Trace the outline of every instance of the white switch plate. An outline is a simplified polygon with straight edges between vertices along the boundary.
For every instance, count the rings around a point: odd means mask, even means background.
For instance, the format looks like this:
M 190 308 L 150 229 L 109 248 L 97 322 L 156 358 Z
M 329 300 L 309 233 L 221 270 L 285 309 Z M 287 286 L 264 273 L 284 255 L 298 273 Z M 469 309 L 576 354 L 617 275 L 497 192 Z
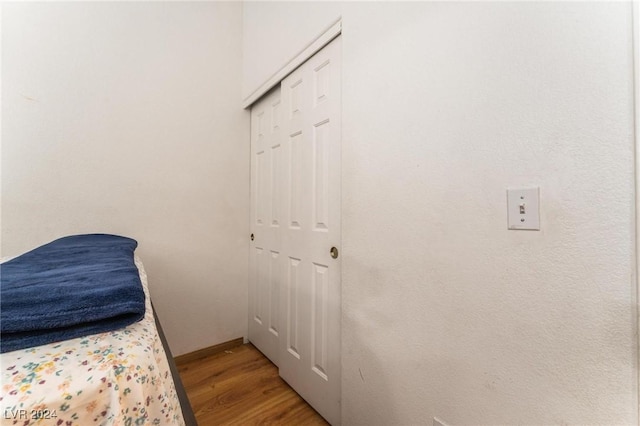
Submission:
M 507 189 L 508 225 L 508 230 L 540 230 L 539 199 L 539 187 L 525 188 Z

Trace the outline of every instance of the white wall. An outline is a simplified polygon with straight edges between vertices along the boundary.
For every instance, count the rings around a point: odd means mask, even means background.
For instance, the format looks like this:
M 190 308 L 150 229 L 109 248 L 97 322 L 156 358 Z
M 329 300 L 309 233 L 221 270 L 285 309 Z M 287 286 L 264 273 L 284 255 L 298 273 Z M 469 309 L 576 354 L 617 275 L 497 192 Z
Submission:
M 2 255 L 13 255 L 66 234 L 104 232 L 131 236 L 139 241 L 139 250 L 149 274 L 152 295 L 174 355 L 184 353 L 246 335 L 249 184 L 249 115 L 239 108 L 240 90 L 242 7 L 241 3 L 4 3 L 2 18 Z
M 342 5 L 343 37 L 343 423 L 369 425 L 429 424 L 434 416 L 450 424 L 638 424 L 633 228 L 633 168 L 631 4 L 618 3 L 477 3 L 351 3 Z M 541 189 L 541 232 L 507 231 L 506 187 L 538 184 Z M 249 38 L 270 33 L 272 27 L 296 18 L 272 13 L 245 34 L 244 46 L 259 43 Z M 254 84 L 245 68 L 245 87 Z M 289 38 L 309 37 L 303 30 Z M 255 5 L 248 2 L 245 17 Z

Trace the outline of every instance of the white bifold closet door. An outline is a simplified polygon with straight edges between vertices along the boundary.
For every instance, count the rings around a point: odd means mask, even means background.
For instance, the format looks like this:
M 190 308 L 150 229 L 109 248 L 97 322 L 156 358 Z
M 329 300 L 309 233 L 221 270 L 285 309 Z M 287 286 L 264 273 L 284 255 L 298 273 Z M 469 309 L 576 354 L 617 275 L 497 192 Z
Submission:
M 340 345 L 341 289 L 340 171 L 341 133 L 340 41 L 338 37 L 284 79 L 279 87 L 252 106 L 251 161 L 251 227 L 249 340 L 279 367 L 280 375 L 331 424 L 340 424 Z
M 279 340 L 283 323 L 281 316 L 280 301 L 285 283 L 283 278 L 284 270 L 282 239 L 283 217 L 284 209 L 283 202 L 284 164 L 280 99 L 280 91 L 278 87 L 255 104 L 251 111 L 251 231 L 249 310 L 249 340 L 277 366 L 279 362 Z

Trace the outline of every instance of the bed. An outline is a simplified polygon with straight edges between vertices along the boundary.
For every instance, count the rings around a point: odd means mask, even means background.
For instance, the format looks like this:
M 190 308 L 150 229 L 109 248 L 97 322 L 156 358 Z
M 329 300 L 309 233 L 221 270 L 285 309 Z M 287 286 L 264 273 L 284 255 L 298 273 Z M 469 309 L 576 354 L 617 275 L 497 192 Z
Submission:
M 10 310 L 7 299 L 17 300 L 16 295 L 6 289 L 8 281 L 4 279 L 3 266 L 8 271 L 15 259 L 5 261 L 0 267 L 0 272 L 3 276 L 2 301 L 2 333 L 0 362 L 2 391 L 0 395 L 0 424 L 32 425 L 196 425 L 196 421 L 181 383 L 159 322 L 153 311 L 144 265 L 136 254 L 132 256 L 139 282 L 142 309 L 137 308 L 136 316 L 127 320 L 130 324 L 122 326 L 123 315 L 119 314 L 115 317 L 116 329 L 86 334 L 97 329 L 95 323 L 78 331 L 66 326 L 43 339 L 37 332 L 36 345 L 30 346 L 34 339 L 16 343 L 10 327 L 11 319 L 5 316 L 5 310 Z M 137 295 L 125 293 L 119 288 L 126 296 L 122 304 L 135 304 Z M 51 268 L 40 268 L 49 274 Z M 103 234 L 91 234 L 90 239 Z M 111 267 L 117 271 L 122 267 Z

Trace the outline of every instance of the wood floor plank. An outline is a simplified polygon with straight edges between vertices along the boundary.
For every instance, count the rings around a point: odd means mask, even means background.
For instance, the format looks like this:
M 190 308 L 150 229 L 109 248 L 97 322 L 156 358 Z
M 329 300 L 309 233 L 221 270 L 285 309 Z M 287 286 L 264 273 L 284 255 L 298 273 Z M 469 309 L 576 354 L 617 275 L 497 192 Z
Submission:
M 199 426 L 238 425 L 327 425 L 329 424 L 279 377 L 277 367 L 273 364 L 250 343 L 227 349 L 226 351 L 195 360 L 178 363 L 178 370 L 198 422 Z

